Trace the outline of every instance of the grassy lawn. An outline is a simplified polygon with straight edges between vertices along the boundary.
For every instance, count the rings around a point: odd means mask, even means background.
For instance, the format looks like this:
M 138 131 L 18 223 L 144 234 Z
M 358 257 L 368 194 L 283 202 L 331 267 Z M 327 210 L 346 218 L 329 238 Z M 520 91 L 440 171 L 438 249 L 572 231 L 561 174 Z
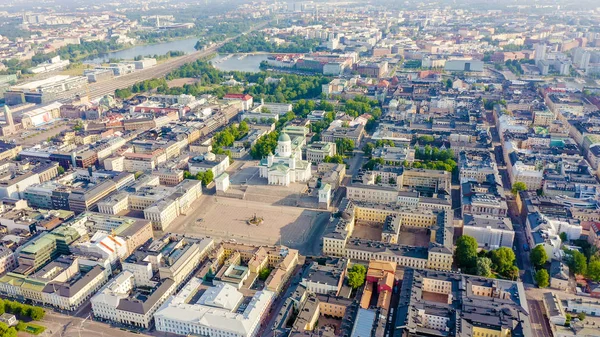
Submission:
M 93 67 L 91 65 L 83 64 L 75 64 L 73 65 L 72 65 L 67 69 L 62 70 L 59 74 L 64 75 L 79 76 L 83 75 L 84 69 L 88 69 Z
M 33 335 L 38 335 L 45 331 L 46 328 L 43 326 L 29 322 L 30 323 L 20 322 L 17 326 L 17 330 L 20 331 L 26 332 Z

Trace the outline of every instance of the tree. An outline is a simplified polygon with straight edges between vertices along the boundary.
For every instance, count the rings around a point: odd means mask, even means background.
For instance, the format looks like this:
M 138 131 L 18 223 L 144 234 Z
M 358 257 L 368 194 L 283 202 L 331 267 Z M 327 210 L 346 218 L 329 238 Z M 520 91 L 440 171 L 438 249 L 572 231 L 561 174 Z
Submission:
M 546 269 L 539 269 L 535 275 L 535 280 L 539 288 L 545 288 L 549 286 L 549 275 Z
M 16 327 L 9 327 L 2 335 L 2 337 L 17 337 L 18 334 L 16 329 L 14 328 Z
M 520 191 L 524 191 L 527 190 L 527 187 L 525 183 L 521 182 L 515 182 L 511 190 L 514 195 L 517 195 Z
M 491 259 L 490 259 L 486 257 L 477 257 L 476 267 L 476 271 L 477 275 L 481 276 L 488 277 L 491 275 L 491 267 L 492 263 Z
M 592 256 L 589 263 L 587 267 L 586 276 L 590 279 L 596 282 L 600 281 L 600 258 L 596 256 Z
M 58 175 L 61 175 L 65 173 L 65 169 L 63 167 L 59 166 L 58 167 L 57 169 Z
M 547 253 L 542 245 L 537 245 L 536 247 L 531 250 L 530 255 L 531 262 L 534 266 L 537 270 L 538 269 L 544 266 L 548 259 Z
M 238 129 L 241 136 L 239 137 L 241 138 L 249 131 L 249 127 L 246 121 L 243 121 L 239 124 Z
M 337 154 L 333 156 L 332 157 L 328 156 L 325 157 L 323 161 L 326 163 L 334 163 L 341 164 L 344 162 L 342 156 Z
M 336 140 L 336 149 L 339 154 L 343 155 L 353 150 L 355 145 L 353 140 L 347 138 L 344 138 Z
M 515 253 L 510 249 L 506 247 L 501 247 L 491 252 L 491 259 L 493 263 L 495 270 L 502 275 L 508 278 L 510 274 L 516 258 Z
M 380 184 L 382 183 L 382 179 L 380 175 L 377 175 L 375 179 L 375 184 Z
M 365 280 L 366 273 L 366 269 L 363 265 L 357 264 L 356 264 L 349 270 L 348 275 L 348 284 L 354 289 L 356 289 L 363 285 Z
M 365 155 L 369 157 L 373 156 L 372 155 L 372 151 L 375 149 L 375 145 L 372 143 L 366 143 L 363 147 L 362 149 Z
M 507 277 L 509 279 L 514 281 L 518 279 L 519 275 L 519 271 L 518 267 L 513 265 L 510 269 L 506 274 L 505 277 Z
M 561 239 L 561 240 L 563 243 L 568 241 L 568 237 L 566 233 L 565 232 L 561 232 L 559 235 Z
M 586 274 L 587 270 L 587 263 L 585 255 L 580 252 L 576 250 L 572 251 L 572 258 L 570 266 L 571 270 L 574 274 L 582 274 L 582 275 Z
M 577 317 L 580 321 L 584 321 L 586 317 L 586 316 L 585 312 L 579 312 L 577 316 Z
M 203 175 L 200 180 L 202 181 L 202 185 L 206 187 L 209 184 L 213 181 L 214 177 L 212 170 L 207 170 Z
M 464 235 L 459 237 L 456 244 L 455 257 L 458 267 L 463 269 L 463 271 L 472 272 L 476 265 L 477 249 L 478 245 L 476 239 L 468 235 Z
M 418 139 L 419 143 L 430 143 L 434 142 L 435 138 L 433 136 L 429 135 L 425 135 L 418 137 Z
M 271 272 L 271 268 L 270 270 L 267 266 L 259 271 L 259 275 L 258 276 L 260 280 L 265 281 L 267 279 Z
M 39 307 L 31 307 L 30 313 L 29 315 L 32 320 L 41 320 L 44 318 L 45 314 L 45 312 L 43 308 Z
M 566 312 L 565 319 L 565 326 L 568 327 L 569 327 L 571 322 L 572 318 L 571 314 L 567 313 Z
M 372 160 L 371 158 L 368 162 L 363 165 L 363 169 L 368 170 L 372 170 L 378 165 L 382 165 L 384 164 L 384 160 L 381 158 L 373 158 Z
M 397 184 L 396 183 L 396 179 L 392 177 L 390 177 L 388 181 L 388 184 L 393 185 Z

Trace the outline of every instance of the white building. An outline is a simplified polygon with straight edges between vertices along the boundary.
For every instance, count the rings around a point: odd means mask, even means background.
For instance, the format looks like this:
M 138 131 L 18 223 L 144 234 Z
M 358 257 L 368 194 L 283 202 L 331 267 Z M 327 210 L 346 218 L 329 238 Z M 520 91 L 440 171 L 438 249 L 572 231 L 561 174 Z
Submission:
M 217 177 L 226 171 L 230 164 L 229 157 L 226 155 L 216 155 L 210 152 L 209 152 L 201 156 L 195 157 L 191 159 L 188 163 L 189 172 L 193 175 L 195 175 L 200 172 L 205 172 L 209 170 L 213 171 L 213 177 Z
M 104 260 L 109 260 L 111 264 L 115 263 L 118 260 L 125 258 L 128 254 L 128 249 L 126 241 L 122 238 L 117 236 L 111 235 L 105 232 L 99 231 L 94 234 L 94 235 L 89 241 L 80 243 L 72 246 L 71 249 L 72 253 L 79 253 L 85 255 L 89 255 L 101 257 Z
M 221 283 L 206 290 L 196 302 L 189 302 L 197 292 L 198 288 L 202 285 L 202 279 L 192 278 L 178 294 L 168 299 L 155 314 L 156 331 L 185 335 L 197 335 L 221 337 L 252 337 L 257 336 L 262 320 L 267 313 L 274 296 L 272 292 L 265 290 L 257 292 L 243 310 L 239 308 L 244 299 L 243 294 L 229 284 Z
M 176 283 L 171 279 L 166 279 L 159 283 L 155 282 L 151 290 L 146 290 L 143 292 L 136 292 L 134 288 L 138 285 L 132 272 L 125 270 L 104 286 L 91 300 L 92 311 L 95 317 L 100 318 L 122 324 L 130 325 L 147 329 L 149 328 L 155 312 L 176 289 Z
M 518 161 L 512 166 L 512 170 L 509 170 L 509 175 L 512 185 L 516 182 L 522 182 L 526 185 L 528 190 L 536 190 L 542 188 L 543 176 L 543 171 L 535 167 L 536 166 L 526 164 L 520 161 Z
M 567 302 L 567 311 L 578 313 L 583 312 L 591 316 L 600 316 L 600 300 L 596 299 L 578 298 L 574 299 L 569 299 Z
M 284 131 L 279 136 L 276 154 L 269 154 L 266 159 L 261 160 L 259 169 L 261 178 L 267 178 L 270 185 L 276 185 L 289 186 L 290 183 L 299 182 L 305 182 L 309 180 L 312 175 L 310 162 L 301 159 L 302 155 L 301 148 L 305 140 L 300 137 L 296 137 L 293 142 L 289 136 Z
M 463 235 L 467 235 L 476 239 L 479 246 L 487 250 L 494 249 L 501 247 L 505 247 L 512 248 L 515 234 L 511 220 L 505 217 L 498 217 L 487 215 L 476 215 L 466 214 L 464 217 Z
M 229 174 L 225 173 L 223 173 L 214 179 L 217 193 L 220 191 L 221 192 L 225 192 L 229 189 L 230 183 Z

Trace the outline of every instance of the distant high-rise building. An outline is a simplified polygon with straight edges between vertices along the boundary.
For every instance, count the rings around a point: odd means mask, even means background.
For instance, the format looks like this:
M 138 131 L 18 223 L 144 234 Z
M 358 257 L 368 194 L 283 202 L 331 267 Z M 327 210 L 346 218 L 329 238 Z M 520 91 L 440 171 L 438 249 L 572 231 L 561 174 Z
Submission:
M 5 120 L 6 124 L 12 127 L 14 127 L 14 123 L 12 115 L 12 113 L 9 107 L 5 105 L 4 108 L 4 112 Z
M 535 54 L 534 59 L 537 65 L 538 62 L 546 59 L 546 45 L 544 44 L 536 44 L 535 47 Z
M 591 53 L 583 48 L 578 48 L 574 51 L 573 56 L 573 65 L 577 68 L 581 69 L 586 70 L 589 66 L 591 55 Z

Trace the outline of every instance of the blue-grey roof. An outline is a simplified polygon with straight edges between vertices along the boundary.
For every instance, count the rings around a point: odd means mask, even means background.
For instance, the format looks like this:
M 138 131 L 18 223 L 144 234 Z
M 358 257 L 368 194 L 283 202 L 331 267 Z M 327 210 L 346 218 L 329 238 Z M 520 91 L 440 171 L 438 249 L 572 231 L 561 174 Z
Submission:
M 376 318 L 376 313 L 370 310 L 359 308 L 354 324 L 351 335 L 351 337 L 371 337 L 372 333 L 373 326 Z

